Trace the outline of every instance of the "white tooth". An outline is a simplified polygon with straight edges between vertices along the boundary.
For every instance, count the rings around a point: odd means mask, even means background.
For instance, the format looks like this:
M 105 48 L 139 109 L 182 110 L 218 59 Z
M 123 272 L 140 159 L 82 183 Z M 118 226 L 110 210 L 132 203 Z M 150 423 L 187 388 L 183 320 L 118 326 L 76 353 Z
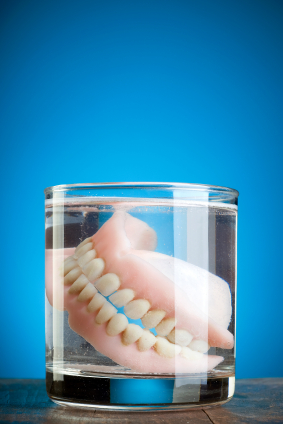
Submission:
M 83 290 L 82 290 L 77 299 L 80 302 L 85 302 L 93 298 L 93 297 L 97 292 L 96 288 L 90 283 L 88 283 Z
M 163 310 L 151 310 L 142 318 L 142 322 L 145 327 L 148 328 L 153 328 L 157 326 L 159 324 L 166 314 L 167 313 Z
M 106 301 L 103 305 L 98 314 L 97 315 L 95 320 L 97 324 L 102 324 L 108 321 L 117 313 L 117 309 L 110 303 Z
M 156 338 L 153 333 L 152 333 L 148 330 L 143 330 L 142 336 L 139 339 L 137 343 L 138 347 L 138 350 L 143 352 L 148 350 L 155 345 L 156 341 Z
M 122 335 L 122 341 L 124 345 L 129 345 L 135 342 L 142 336 L 143 330 L 140 326 L 133 324 L 129 324 L 125 330 Z
M 73 269 L 78 266 L 77 261 L 72 257 L 69 261 L 65 263 L 64 261 L 64 276 L 65 276 Z
M 72 269 L 64 278 L 64 285 L 70 285 L 75 282 L 82 273 L 82 271 L 80 267 L 79 267 Z
M 104 262 L 101 258 L 96 258 L 98 259 L 94 259 L 88 263 L 88 264 L 83 267 L 83 273 L 86 275 L 90 282 L 94 282 L 98 277 L 100 277 L 105 267 Z
M 89 243 L 87 243 L 79 249 L 75 251 L 74 257 L 77 259 L 82 256 L 86 253 L 92 249 L 93 249 L 93 243 L 91 242 Z
M 190 343 L 188 347 L 192 350 L 195 351 L 202 353 L 206 353 L 210 348 L 210 346 L 206 341 L 202 340 L 197 340 L 195 339 Z
M 110 336 L 115 336 L 119 334 L 124 331 L 127 327 L 128 325 L 128 321 L 125 315 L 118 313 L 112 317 L 107 325 L 106 329 L 106 333 Z
M 192 341 L 193 337 L 189 332 L 183 329 L 173 329 L 169 334 L 167 337 L 170 342 L 173 343 L 183 346 L 187 346 Z
M 134 291 L 131 289 L 124 289 L 122 290 L 118 290 L 117 292 L 110 296 L 110 298 L 109 298 L 112 303 L 119 308 L 124 306 L 128 304 L 130 301 L 134 299 L 135 295 Z
M 173 329 L 176 324 L 176 319 L 174 318 L 167 318 L 165 319 L 164 319 L 157 325 L 155 329 L 158 335 L 161 336 L 167 336 Z
M 113 273 L 108 273 L 103 276 L 96 281 L 95 284 L 96 288 L 105 296 L 109 296 L 110 294 L 114 292 L 118 289 L 120 285 L 120 281 L 117 275 Z
M 100 293 L 96 293 L 92 300 L 90 302 L 87 307 L 87 311 L 90 313 L 98 311 L 103 305 L 106 301 L 106 300 Z
M 79 266 L 82 268 L 88 263 L 92 260 L 96 258 L 96 251 L 93 249 L 92 249 L 79 258 L 77 262 L 78 262 Z
M 149 309 L 150 308 L 150 304 L 147 300 L 143 299 L 136 299 L 138 300 L 134 300 L 129 303 L 124 307 L 124 311 L 125 315 L 132 319 L 138 319 L 143 317 Z
M 68 294 L 76 294 L 81 292 L 89 282 L 85 275 L 83 274 L 81 274 L 77 280 L 73 283 L 68 292 L 70 293 Z
M 92 241 L 92 237 L 89 237 L 87 238 L 82 242 L 78 245 L 75 251 L 75 253 L 82 247 L 86 244 Z
M 189 360 L 199 360 L 203 358 L 203 354 L 199 352 L 194 351 L 187 347 L 182 347 L 182 349 L 180 355 L 181 356 Z
M 155 349 L 157 353 L 161 356 L 168 358 L 172 358 L 179 354 L 181 351 L 181 347 L 177 345 L 171 343 L 166 339 L 162 337 L 157 336 L 156 338 Z

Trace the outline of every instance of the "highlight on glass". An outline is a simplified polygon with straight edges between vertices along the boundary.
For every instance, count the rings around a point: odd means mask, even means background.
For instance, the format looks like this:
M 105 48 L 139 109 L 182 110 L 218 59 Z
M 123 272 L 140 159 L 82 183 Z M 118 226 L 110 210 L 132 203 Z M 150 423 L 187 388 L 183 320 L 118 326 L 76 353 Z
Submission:
M 53 186 L 45 189 L 46 279 L 46 384 L 48 396 L 60 405 L 114 410 L 178 410 L 223 404 L 233 397 L 235 382 L 235 326 L 237 217 L 238 191 L 223 187 L 194 184 L 160 183 L 91 183 Z

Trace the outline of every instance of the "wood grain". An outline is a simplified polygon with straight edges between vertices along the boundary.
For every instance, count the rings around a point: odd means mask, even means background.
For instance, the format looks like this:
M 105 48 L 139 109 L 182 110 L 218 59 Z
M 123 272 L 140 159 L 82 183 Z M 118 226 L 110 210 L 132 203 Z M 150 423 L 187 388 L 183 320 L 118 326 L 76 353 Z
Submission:
M 51 424 L 56 423 L 60 424 L 71 423 L 98 423 L 105 424 L 116 423 L 135 424 L 146 423 L 151 424 L 155 423 L 164 424 L 176 422 L 180 424 L 229 424 L 260 423 L 283 423 L 283 379 L 256 379 L 252 380 L 237 380 L 235 397 L 224 406 L 202 410 L 177 412 L 145 412 L 141 413 L 92 411 L 59 407 L 49 400 L 45 390 L 45 380 L 0 380 L 0 424 L 13 423 L 40 423 Z

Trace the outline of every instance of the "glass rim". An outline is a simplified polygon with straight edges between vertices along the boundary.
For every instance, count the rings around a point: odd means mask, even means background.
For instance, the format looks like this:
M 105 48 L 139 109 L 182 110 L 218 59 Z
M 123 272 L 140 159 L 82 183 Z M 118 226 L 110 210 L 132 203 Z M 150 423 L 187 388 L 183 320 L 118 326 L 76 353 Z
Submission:
M 162 182 L 100 182 L 96 183 L 88 183 L 66 184 L 51 186 L 44 189 L 44 193 L 48 194 L 52 192 L 58 192 L 82 189 L 80 190 L 95 189 L 113 189 L 117 188 L 151 189 L 162 189 L 166 190 L 173 189 L 197 191 L 206 191 L 232 194 L 235 198 L 239 196 L 239 192 L 235 189 L 222 186 L 210 185 L 206 184 L 188 183 Z

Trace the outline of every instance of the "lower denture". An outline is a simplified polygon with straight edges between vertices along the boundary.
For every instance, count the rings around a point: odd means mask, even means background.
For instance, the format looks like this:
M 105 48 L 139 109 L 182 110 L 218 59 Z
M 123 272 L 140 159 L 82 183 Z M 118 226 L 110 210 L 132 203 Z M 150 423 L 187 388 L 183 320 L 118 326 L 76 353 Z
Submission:
M 233 336 L 227 329 L 231 317 L 231 299 L 228 285 L 224 280 L 185 262 L 150 251 L 156 248 L 156 234 L 147 224 L 123 212 L 116 212 L 101 228 L 94 236 L 85 240 L 75 249 L 46 250 L 46 293 L 51 305 L 58 309 L 66 309 L 69 313 L 69 324 L 72 329 L 86 340 L 100 352 L 119 364 L 138 372 L 169 373 L 196 373 L 210 370 L 219 364 L 224 358 L 213 355 L 205 355 L 210 346 L 233 348 Z M 199 273 L 204 276 L 209 294 L 212 288 L 214 304 L 218 299 L 217 289 L 221 294 L 219 305 L 225 316 L 230 316 L 225 323 L 216 320 L 204 313 L 190 295 L 190 279 Z M 164 260 L 176 269 L 176 263 L 182 270 L 182 277 L 185 281 L 177 282 L 169 278 L 170 269 L 163 273 L 160 266 Z M 153 333 L 134 324 L 128 324 L 127 316 L 133 319 L 141 318 L 145 328 L 155 328 L 158 335 L 156 338 Z M 117 307 L 124 307 L 125 315 L 117 313 L 117 309 L 104 298 L 110 295 L 109 300 Z M 60 272 L 64 259 L 64 278 Z M 217 310 L 219 306 L 213 304 L 212 311 Z

